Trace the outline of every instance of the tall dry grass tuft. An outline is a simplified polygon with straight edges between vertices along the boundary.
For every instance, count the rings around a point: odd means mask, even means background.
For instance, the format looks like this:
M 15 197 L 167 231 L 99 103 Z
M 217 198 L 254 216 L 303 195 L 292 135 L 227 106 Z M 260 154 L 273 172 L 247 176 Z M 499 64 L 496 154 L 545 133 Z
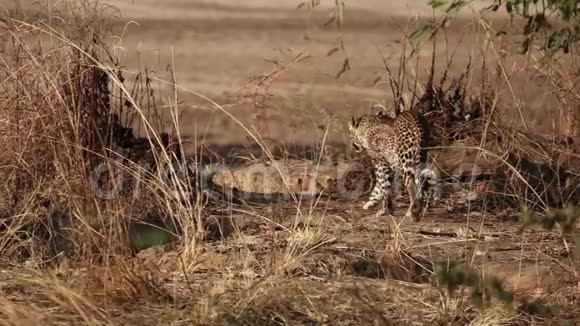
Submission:
M 137 272 L 127 259 L 138 250 L 177 239 L 185 244 L 180 259 L 184 269 L 194 266 L 197 254 L 196 244 L 201 234 L 202 201 L 197 190 L 196 176 L 187 166 L 180 143 L 175 144 L 169 135 L 160 132 L 155 123 L 158 101 L 152 92 L 147 74 L 137 76 L 134 81 L 126 82 L 110 37 L 112 25 L 117 14 L 114 8 L 92 0 L 61 2 L 57 5 L 39 9 L 32 14 L 19 10 L 8 12 L 0 21 L 0 80 L 0 173 L 4 181 L 0 202 L 0 253 L 4 259 L 23 262 L 35 268 L 56 267 L 65 264 L 87 269 L 87 273 L 80 278 L 95 286 L 84 289 L 80 295 L 94 296 L 95 288 L 104 288 L 101 298 L 120 297 L 130 301 L 135 296 L 157 295 L 156 284 Z M 136 121 L 145 127 L 146 139 L 137 138 L 130 126 Z M 188 195 L 195 200 L 182 200 Z M 94 283 L 95 275 L 102 281 Z M 11 314 L 19 314 L 16 308 Z
M 110 132 L 114 123 L 111 119 L 107 75 L 83 53 L 98 57 L 104 54 L 100 38 L 108 26 L 101 9 L 91 2 L 83 2 L 76 5 L 67 2 L 64 17 L 41 14 L 27 19 L 15 13 L 6 17 L 2 24 L 3 33 L 7 38 L 2 53 L 4 98 L 2 108 L 2 119 L 4 125 L 2 159 L 4 163 L 5 191 L 9 198 L 3 198 L 4 206 L 11 216 L 19 217 L 4 220 L 4 226 L 14 237 L 9 242 L 19 248 L 14 253 L 43 260 L 58 253 L 74 243 L 74 251 L 89 253 L 102 235 L 97 229 L 108 223 L 108 219 L 101 215 L 96 198 L 91 192 L 88 177 L 90 166 L 95 164 L 98 156 L 107 156 L 106 150 L 113 142 Z M 64 229 L 77 224 L 76 232 L 70 232 L 70 238 L 77 238 L 72 242 L 52 240 L 53 248 L 45 245 L 46 238 L 57 239 Z M 59 38 L 67 38 L 73 46 L 65 43 Z M 6 245 L 3 250 L 11 250 L 14 246 Z

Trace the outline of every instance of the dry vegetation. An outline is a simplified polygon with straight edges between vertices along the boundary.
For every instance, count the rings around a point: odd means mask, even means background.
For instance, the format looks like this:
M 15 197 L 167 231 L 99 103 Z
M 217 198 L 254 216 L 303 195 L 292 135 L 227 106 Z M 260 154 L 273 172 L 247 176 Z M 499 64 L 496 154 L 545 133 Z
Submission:
M 334 114 L 321 109 L 315 115 L 309 106 L 320 108 L 311 98 L 292 109 L 294 99 L 277 94 L 276 83 L 291 75 L 312 57 L 308 52 L 288 50 L 263 76 L 251 77 L 241 93 L 212 100 L 181 85 L 173 61 L 164 80 L 148 69 L 134 75 L 127 71 L 112 31 L 118 26 L 116 9 L 92 0 L 67 1 L 35 11 L 9 10 L 0 18 L 0 173 L 4 181 L 0 199 L 0 323 L 8 325 L 68 324 L 289 325 L 303 324 L 384 325 L 485 325 L 574 324 L 580 317 L 580 270 L 577 233 L 578 175 L 578 143 L 574 122 L 521 104 L 517 90 L 524 76 L 538 74 L 565 118 L 580 107 L 577 79 L 563 70 L 573 63 L 557 58 L 552 65 L 540 66 L 533 56 L 518 56 L 508 38 L 498 37 L 486 20 L 474 18 L 468 31 L 476 38 L 453 47 L 444 33 L 415 51 L 401 30 L 396 56 L 385 59 L 379 85 L 387 84 L 392 93 L 374 99 L 374 108 L 392 110 L 392 98 L 418 110 L 432 123 L 432 157 L 443 182 L 443 201 L 435 204 L 420 224 L 401 219 L 381 218 L 361 209 L 362 199 L 343 189 L 367 191 L 372 177 L 365 157 L 352 157 L 344 138 L 343 118 L 356 111 L 340 106 Z M 232 140 L 227 146 L 214 146 L 202 129 L 191 144 L 183 145 L 182 98 L 192 99 L 207 112 L 218 112 L 224 119 L 217 133 Z M 270 113 L 313 119 L 308 138 L 316 140 L 306 145 L 276 138 L 285 118 Z M 460 46 L 471 55 L 455 61 L 452 52 Z M 397 201 L 398 212 L 403 211 L 406 199 Z M 408 32 L 419 22 L 408 20 Z M 429 57 L 426 67 L 418 58 Z

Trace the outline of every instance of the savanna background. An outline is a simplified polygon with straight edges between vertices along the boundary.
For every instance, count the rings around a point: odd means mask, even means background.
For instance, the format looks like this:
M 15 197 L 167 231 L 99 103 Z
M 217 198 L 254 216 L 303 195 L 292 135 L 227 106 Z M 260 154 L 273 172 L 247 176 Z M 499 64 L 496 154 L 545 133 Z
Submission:
M 436 1 L 164 0 L 58 1 L 0 0 L 0 124 L 0 172 L 4 181 L 0 199 L 0 323 L 8 325 L 68 324 L 217 325 L 410 325 L 482 325 L 577 324 L 580 287 L 578 249 L 578 116 L 580 105 L 576 38 L 578 5 L 573 1 Z M 367 157 L 352 152 L 347 127 L 351 116 L 386 110 L 389 114 L 402 108 L 419 110 L 432 124 L 432 161 L 440 176 L 443 198 L 432 206 L 419 223 L 403 219 L 408 196 L 398 197 L 396 217 L 376 217 L 373 210 L 361 210 L 373 178 Z M 480 11 L 498 3 L 497 11 Z

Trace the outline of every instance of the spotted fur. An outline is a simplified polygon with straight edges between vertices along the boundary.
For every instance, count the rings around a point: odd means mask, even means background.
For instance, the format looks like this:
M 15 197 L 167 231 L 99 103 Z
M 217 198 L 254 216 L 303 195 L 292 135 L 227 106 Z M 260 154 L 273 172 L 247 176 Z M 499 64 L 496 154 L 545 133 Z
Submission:
M 415 113 L 404 111 L 394 118 L 387 116 L 382 113 L 375 115 L 365 115 L 358 117 L 352 116 L 349 125 L 349 131 L 353 146 L 356 152 L 366 151 L 372 160 L 376 179 L 376 183 L 367 202 L 363 205 L 363 209 L 369 209 L 380 202 L 381 206 L 376 215 L 394 214 L 395 180 L 395 173 L 400 172 L 403 178 L 403 183 L 410 197 L 410 204 L 405 216 L 414 218 L 412 220 L 419 221 L 426 207 L 425 201 L 433 192 L 436 181 L 436 176 L 434 171 L 430 169 L 421 169 L 421 165 L 426 162 L 423 147 L 425 133 L 421 123 Z

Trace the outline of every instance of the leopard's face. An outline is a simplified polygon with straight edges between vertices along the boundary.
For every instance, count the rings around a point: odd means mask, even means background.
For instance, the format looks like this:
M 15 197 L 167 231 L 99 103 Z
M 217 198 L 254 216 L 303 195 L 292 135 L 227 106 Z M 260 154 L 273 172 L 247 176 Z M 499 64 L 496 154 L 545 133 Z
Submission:
M 363 150 L 367 150 L 369 146 L 368 141 L 368 136 L 373 133 L 374 127 L 383 125 L 388 122 L 390 118 L 382 112 L 380 112 L 376 114 L 370 114 L 359 116 L 351 116 L 349 123 L 349 131 L 351 142 L 353 147 L 356 152 L 362 152 Z
M 363 126 L 361 126 L 362 117 L 358 117 L 352 116 L 349 125 L 349 131 L 351 142 L 355 152 L 359 153 L 365 148 L 364 143 Z

